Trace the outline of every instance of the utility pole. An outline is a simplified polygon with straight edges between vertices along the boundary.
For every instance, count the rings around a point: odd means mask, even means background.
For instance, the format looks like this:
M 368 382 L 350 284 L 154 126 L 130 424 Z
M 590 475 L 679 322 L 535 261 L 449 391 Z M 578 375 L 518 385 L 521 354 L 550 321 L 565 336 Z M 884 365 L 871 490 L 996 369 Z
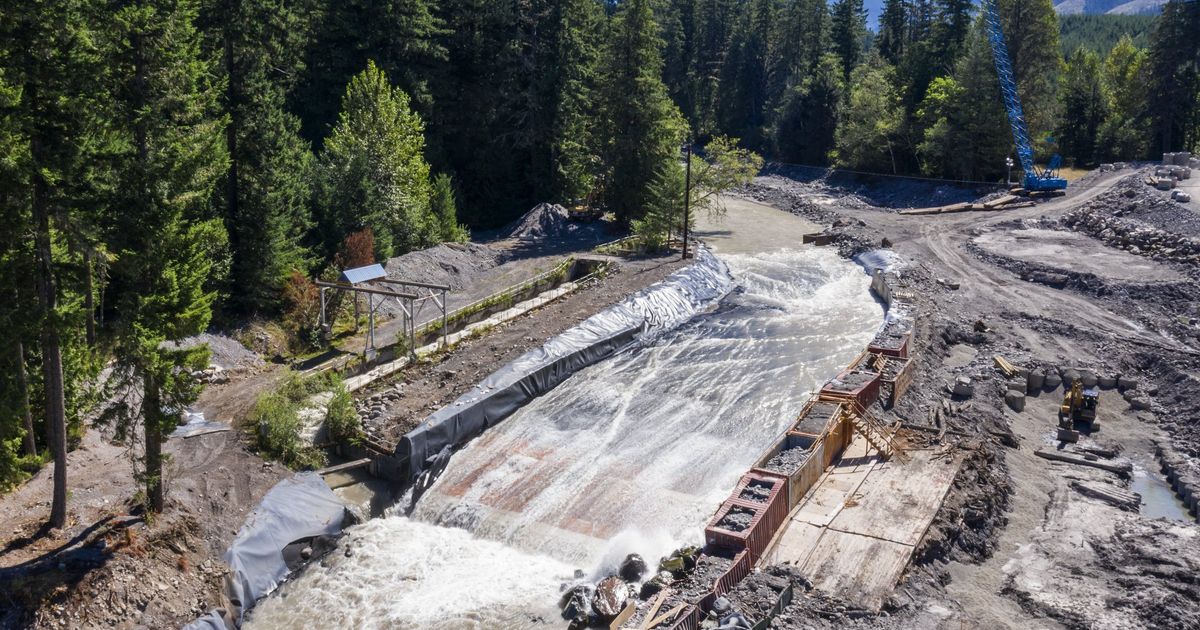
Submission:
M 690 179 L 692 148 L 690 140 L 685 146 L 685 193 L 684 206 L 683 231 L 682 260 L 686 260 L 688 256 L 688 252 L 690 200 Z

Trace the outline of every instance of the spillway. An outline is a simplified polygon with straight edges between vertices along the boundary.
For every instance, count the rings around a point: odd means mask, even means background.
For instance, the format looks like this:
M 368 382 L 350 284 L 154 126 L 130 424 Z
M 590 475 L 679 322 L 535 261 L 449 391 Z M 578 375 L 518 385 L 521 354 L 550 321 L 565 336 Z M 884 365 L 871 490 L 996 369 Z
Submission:
M 637 552 L 652 561 L 681 545 L 702 543 L 702 526 L 757 455 L 782 432 L 813 390 L 853 359 L 879 326 L 883 310 L 871 297 L 865 272 L 831 250 L 797 246 L 723 255 L 737 286 L 720 304 L 644 346 L 581 371 L 461 449 L 410 517 L 390 515 L 351 529 L 344 546 L 253 610 L 248 628 L 319 627 L 483 628 L 563 627 L 556 608 L 560 587 L 577 568 L 595 576 L 609 571 L 628 553 Z

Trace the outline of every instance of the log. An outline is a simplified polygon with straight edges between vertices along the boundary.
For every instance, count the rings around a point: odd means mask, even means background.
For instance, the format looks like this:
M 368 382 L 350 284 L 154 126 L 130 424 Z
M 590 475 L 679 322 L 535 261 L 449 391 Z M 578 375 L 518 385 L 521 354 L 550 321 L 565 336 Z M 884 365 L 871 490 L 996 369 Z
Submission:
M 687 605 L 682 603 L 665 613 L 652 620 L 644 627 L 653 628 L 663 622 L 674 619 Z
M 1109 486 L 1078 481 L 1071 481 L 1070 486 L 1077 491 L 1086 496 L 1104 501 L 1123 510 L 1135 512 L 1139 511 L 1141 503 L 1141 496 L 1137 493 L 1130 492 Z
M 1034 455 L 1050 460 L 1097 468 L 1118 474 L 1123 477 L 1129 477 L 1132 472 L 1132 464 L 1127 462 L 1119 464 L 1113 464 L 1097 461 L 1088 460 L 1082 457 L 1057 452 L 1042 450 L 1037 450 Z

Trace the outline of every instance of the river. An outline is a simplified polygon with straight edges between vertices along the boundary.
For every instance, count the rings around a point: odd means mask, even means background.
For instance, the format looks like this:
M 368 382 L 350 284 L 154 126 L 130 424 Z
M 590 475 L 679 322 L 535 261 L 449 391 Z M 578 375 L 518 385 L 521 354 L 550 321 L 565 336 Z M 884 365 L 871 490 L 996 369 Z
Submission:
M 736 287 L 724 300 L 646 346 L 582 370 L 456 453 L 444 473 L 422 499 L 411 518 L 392 514 L 351 529 L 343 547 L 262 603 L 251 615 L 249 628 L 321 627 L 478 628 L 561 627 L 556 604 L 560 587 L 578 569 L 594 577 L 610 572 L 627 553 L 639 552 L 651 562 L 683 544 L 701 543 L 704 523 L 755 458 L 778 436 L 814 390 L 862 351 L 881 321 L 882 309 L 869 293 L 869 279 L 860 267 L 839 257 L 832 249 L 799 245 L 799 236 L 813 225 L 756 203 L 733 202 L 725 222 L 702 224 L 700 230 L 727 265 Z

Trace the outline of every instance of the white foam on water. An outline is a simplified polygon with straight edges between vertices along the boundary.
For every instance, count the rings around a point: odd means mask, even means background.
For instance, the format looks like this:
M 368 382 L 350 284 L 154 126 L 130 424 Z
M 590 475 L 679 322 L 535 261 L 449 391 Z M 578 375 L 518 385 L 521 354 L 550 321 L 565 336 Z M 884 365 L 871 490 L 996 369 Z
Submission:
M 859 354 L 879 327 L 882 311 L 868 291 L 869 279 L 860 268 L 828 249 L 810 248 L 724 257 L 739 287 L 717 309 L 657 338 L 651 345 L 582 370 L 463 448 L 420 502 L 412 519 L 392 515 L 351 529 L 353 556 L 346 558 L 336 549 L 327 567 L 315 566 L 255 611 L 253 628 L 297 627 L 536 628 L 540 617 L 556 628 L 559 587 L 577 567 L 597 578 L 612 572 L 629 552 L 639 553 L 651 564 L 680 545 L 702 543 L 703 525 L 758 456 L 782 433 L 812 393 Z
M 401 517 L 385 517 L 353 528 L 337 549 L 295 581 L 281 588 L 278 594 L 262 601 L 252 612 L 244 628 L 251 630 L 294 628 L 396 628 L 447 629 L 486 628 L 521 629 L 540 626 L 539 618 L 547 621 L 547 627 L 559 627 L 557 604 L 560 584 L 571 580 L 573 568 L 550 558 L 524 553 L 499 543 L 478 538 L 464 530 L 439 527 Z M 348 558 L 343 549 L 352 550 Z

